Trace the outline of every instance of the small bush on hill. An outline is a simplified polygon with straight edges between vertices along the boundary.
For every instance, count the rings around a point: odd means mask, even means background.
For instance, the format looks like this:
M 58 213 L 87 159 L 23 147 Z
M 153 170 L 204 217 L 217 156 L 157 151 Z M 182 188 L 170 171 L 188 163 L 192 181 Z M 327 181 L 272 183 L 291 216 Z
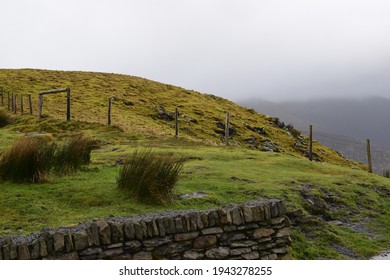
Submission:
M 55 149 L 55 145 L 49 143 L 48 139 L 44 137 L 23 137 L 15 142 L 12 146 L 1 153 L 0 158 L 0 177 L 4 180 L 10 180 L 16 182 L 34 182 L 32 183 L 42 182 L 46 180 L 53 163 L 53 157 Z
M 160 204 L 165 204 L 173 201 L 174 195 L 174 190 L 183 166 L 183 161 L 169 155 L 159 155 L 155 154 L 150 150 L 142 152 L 136 150 L 125 163 L 123 167 L 120 170 L 118 180 L 117 180 L 119 188 L 124 190 L 138 200 L 146 202 L 150 202 Z
M 75 135 L 62 146 L 63 147 L 58 148 L 55 154 L 55 169 L 61 173 L 73 172 L 79 169 L 83 165 L 90 163 L 91 151 L 97 146 L 95 141 L 85 137 L 82 135 Z

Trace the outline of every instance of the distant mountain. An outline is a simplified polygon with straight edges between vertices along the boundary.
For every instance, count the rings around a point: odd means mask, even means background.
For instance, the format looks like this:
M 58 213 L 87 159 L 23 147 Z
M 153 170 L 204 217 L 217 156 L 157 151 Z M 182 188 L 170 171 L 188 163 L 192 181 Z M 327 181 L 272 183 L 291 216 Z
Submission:
M 319 142 L 335 149 L 348 158 L 366 163 L 365 139 L 370 138 L 372 145 L 372 150 L 375 171 L 381 174 L 384 167 L 390 163 L 390 131 L 389 127 L 390 113 L 390 99 L 379 97 L 368 97 L 361 99 L 329 99 L 274 103 L 260 99 L 250 100 L 244 100 L 238 103 L 250 107 L 260 112 L 272 116 L 278 116 L 284 123 L 290 123 L 295 127 L 304 133 L 307 133 L 309 124 L 313 124 L 315 137 Z

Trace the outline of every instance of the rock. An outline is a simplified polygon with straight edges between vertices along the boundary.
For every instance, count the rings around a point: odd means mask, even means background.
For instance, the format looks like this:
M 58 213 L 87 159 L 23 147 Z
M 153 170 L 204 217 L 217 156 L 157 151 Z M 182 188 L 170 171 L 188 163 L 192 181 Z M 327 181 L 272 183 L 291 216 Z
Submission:
M 79 252 L 80 257 L 81 256 L 85 256 L 94 255 L 102 253 L 102 249 L 98 247 L 94 248 L 88 248 L 84 250 Z
M 184 231 L 182 220 L 181 218 L 177 218 L 173 221 L 175 222 L 176 232 L 179 233 L 183 233 Z
M 230 251 L 230 255 L 233 256 L 244 254 L 246 254 L 251 252 L 251 248 L 247 248 L 249 247 L 245 248 L 241 248 L 231 249 Z
M 98 226 L 96 222 L 92 222 L 94 223 L 91 223 L 89 233 L 88 231 L 89 237 L 89 238 L 92 242 L 92 245 L 98 246 L 100 245 L 100 241 L 99 232 Z
M 18 246 L 18 259 L 21 260 L 29 260 L 30 258 L 30 252 L 29 254 L 28 246 L 26 244 L 22 244 Z
M 273 253 L 280 254 L 284 254 L 288 253 L 288 248 L 286 245 L 285 247 L 277 248 L 275 248 L 271 250 Z
M 232 223 L 235 225 L 239 225 L 243 223 L 244 222 L 242 217 L 241 215 L 241 211 L 237 208 L 236 208 L 231 211 L 230 212 L 232 219 Z
M 182 241 L 196 239 L 194 238 L 198 237 L 199 233 L 197 230 L 196 232 L 184 233 L 175 234 L 174 239 L 176 241 Z
M 214 246 L 217 242 L 217 237 L 214 235 L 207 235 L 205 236 L 201 236 L 195 239 L 193 246 L 194 249 L 201 249 L 208 248 Z
M 63 254 L 58 254 L 54 256 L 47 257 L 46 259 L 49 260 L 78 260 L 79 258 L 77 252 L 71 252 L 73 253 Z
M 120 243 L 124 241 L 124 237 L 123 230 L 124 226 L 125 225 L 110 221 L 108 223 L 110 228 L 111 234 L 111 239 L 112 243 Z
M 215 211 L 210 211 L 208 215 L 208 225 L 209 227 L 213 227 L 220 224 L 219 216 L 217 211 L 213 210 Z
M 54 233 L 52 237 L 53 239 L 54 251 L 57 253 L 62 252 L 65 247 L 64 239 L 64 235 L 60 233 Z
M 124 235 L 126 240 L 132 240 L 134 238 L 135 234 L 134 228 L 134 224 L 132 220 L 126 220 L 124 224 Z
M 153 258 L 151 252 L 147 251 L 140 251 L 142 252 L 135 253 L 132 258 L 134 260 L 152 260 Z
M 146 240 L 143 241 L 143 245 L 146 247 L 154 247 L 162 245 L 169 243 L 173 241 L 173 237 L 171 236 L 167 236 L 163 237 L 159 237 Z
M 242 206 L 241 208 L 245 222 L 249 223 L 250 222 L 254 221 L 254 219 L 252 211 L 250 207 L 246 205 Z
M 86 230 L 83 229 L 78 231 L 73 235 L 73 240 L 74 246 L 76 251 L 84 250 L 85 249 L 89 246 L 88 239 L 88 235 L 86 231 Z M 42 249 L 42 245 L 41 243 L 41 247 Z
M 144 234 L 143 235 L 142 225 L 139 223 L 134 223 L 135 238 L 139 240 L 143 240 Z M 160 231 L 161 233 L 161 230 Z
M 252 252 L 244 254 L 241 255 L 243 259 L 250 260 L 255 260 L 260 258 L 260 256 L 258 252 L 256 251 L 252 251 Z
M 162 237 L 164 237 L 166 234 L 165 228 L 164 227 L 163 220 L 159 218 L 157 218 L 156 221 L 158 227 L 159 235 Z
M 72 237 L 72 235 L 69 230 L 68 233 L 64 235 L 64 241 L 65 251 L 68 253 L 74 251 L 74 245 Z
M 202 229 L 201 232 L 203 235 L 218 234 L 223 233 L 223 230 L 219 227 L 212 227 L 214 228 L 210 228 Z
M 231 215 L 230 217 L 230 212 L 225 210 L 224 208 L 220 208 L 219 211 L 219 213 L 221 224 L 231 224 L 232 222 Z
M 267 228 L 262 228 L 254 230 L 252 234 L 251 234 L 253 238 L 258 238 L 267 237 L 271 235 L 275 232 L 273 229 Z
M 123 249 L 121 248 L 114 248 L 116 249 L 111 249 L 103 251 L 98 257 L 99 259 L 101 258 L 108 259 L 106 258 L 113 259 L 114 256 L 115 257 L 119 256 L 124 253 Z
M 193 260 L 203 259 L 204 258 L 204 254 L 194 251 L 190 250 L 192 251 L 186 251 L 183 255 L 183 257 L 184 259 Z
M 45 257 L 47 256 L 46 243 L 44 239 L 39 239 L 39 248 L 40 252 L 39 250 L 40 257 Z
M 209 225 L 209 221 L 207 213 L 203 212 L 200 214 L 200 216 L 201 220 L 204 227 L 208 227 Z
M 33 259 L 38 259 L 40 257 L 39 252 L 39 243 L 37 240 L 33 242 L 30 246 L 31 253 L 30 254 L 30 258 Z
M 170 258 L 172 256 L 178 253 L 180 253 L 188 250 L 192 248 L 192 242 L 190 241 L 184 241 L 180 242 L 170 243 L 159 247 L 154 250 L 153 251 L 153 255 L 158 259 Z
M 202 198 L 206 197 L 206 193 L 203 191 L 198 191 L 196 192 L 190 193 L 182 195 L 177 198 L 180 200 L 185 200 L 195 198 Z
M 255 241 L 249 240 L 245 240 L 243 241 L 236 241 L 231 243 L 230 247 L 233 248 L 245 247 L 249 247 L 253 246 L 257 244 Z
M 124 247 L 124 249 L 129 251 L 129 252 L 133 254 L 134 253 L 139 252 L 141 250 L 142 246 L 141 242 L 135 240 L 133 241 L 129 241 L 125 242 Z
M 205 254 L 207 258 L 212 259 L 224 259 L 228 257 L 230 253 L 228 247 L 217 247 L 219 248 L 214 248 L 207 250 Z
M 97 223 L 99 234 L 100 244 L 104 245 L 108 245 L 111 244 L 111 234 L 110 227 L 106 221 L 98 221 Z
M 280 238 L 283 237 L 289 236 L 291 235 L 290 230 L 289 228 L 283 228 L 281 229 L 277 232 L 276 237 Z
M 254 206 L 252 207 L 251 208 L 252 213 L 253 217 L 253 220 L 256 221 L 260 221 L 264 220 L 264 213 L 262 212 L 261 211 L 259 207 L 258 206 Z

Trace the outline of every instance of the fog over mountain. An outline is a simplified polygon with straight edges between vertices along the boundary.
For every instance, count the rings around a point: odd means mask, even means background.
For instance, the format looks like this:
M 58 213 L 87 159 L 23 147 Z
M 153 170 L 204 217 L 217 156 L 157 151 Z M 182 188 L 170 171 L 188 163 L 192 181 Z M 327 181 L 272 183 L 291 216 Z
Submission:
M 368 97 L 364 98 L 341 98 L 315 99 L 307 101 L 286 101 L 277 103 L 267 101 L 263 99 L 249 99 L 238 102 L 243 105 L 254 109 L 261 113 L 278 117 L 287 124 L 290 123 L 299 130 L 305 133 L 311 123 L 314 128 L 314 137 L 320 142 L 337 150 L 349 158 L 362 162 L 366 162 L 365 141 L 368 137 L 373 147 L 373 159 L 376 171 L 379 172 L 390 163 L 390 131 L 389 127 L 390 113 L 390 99 L 379 97 Z

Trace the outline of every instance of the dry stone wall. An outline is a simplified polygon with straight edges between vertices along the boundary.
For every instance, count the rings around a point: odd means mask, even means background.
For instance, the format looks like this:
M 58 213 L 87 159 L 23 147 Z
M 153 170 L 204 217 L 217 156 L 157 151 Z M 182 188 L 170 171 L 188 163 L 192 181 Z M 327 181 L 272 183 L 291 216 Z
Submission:
M 291 242 L 290 233 L 290 222 L 286 215 L 284 200 L 258 200 L 239 205 L 231 205 L 223 208 L 200 211 L 169 211 L 131 217 L 112 217 L 105 220 L 96 220 L 68 228 L 47 229 L 27 236 L 8 236 L 0 238 L 0 260 L 19 259 L 124 259 L 128 260 L 155 259 L 282 259 L 287 256 Z

